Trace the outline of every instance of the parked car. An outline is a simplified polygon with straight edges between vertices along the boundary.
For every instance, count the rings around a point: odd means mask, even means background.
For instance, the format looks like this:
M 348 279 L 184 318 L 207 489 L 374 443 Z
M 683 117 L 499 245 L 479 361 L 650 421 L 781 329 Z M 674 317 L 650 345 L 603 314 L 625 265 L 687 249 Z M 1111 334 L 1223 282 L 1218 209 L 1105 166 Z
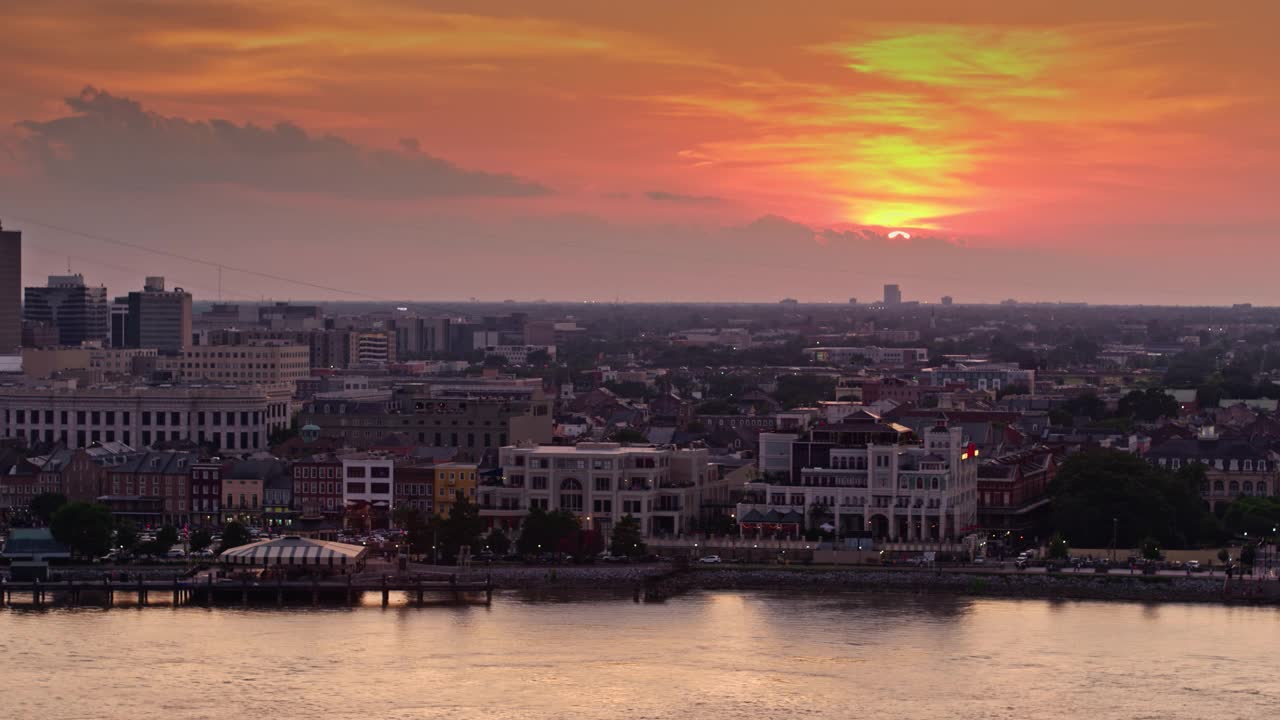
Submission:
M 973 558 L 973 564 L 985 564 L 985 558 L 981 556 L 980 556 Z
M 181 547 L 176 547 L 176 546 L 167 551 L 165 557 L 171 559 L 181 559 L 186 557 L 186 551 Z
M 717 555 L 707 555 L 699 558 L 698 562 L 705 564 L 720 564 L 723 560 Z

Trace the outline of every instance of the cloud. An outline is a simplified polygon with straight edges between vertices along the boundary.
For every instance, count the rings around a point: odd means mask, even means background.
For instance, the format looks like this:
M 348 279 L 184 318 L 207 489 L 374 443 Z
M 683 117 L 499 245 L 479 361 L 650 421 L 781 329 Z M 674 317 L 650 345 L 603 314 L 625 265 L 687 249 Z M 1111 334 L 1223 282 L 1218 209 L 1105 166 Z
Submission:
M 28 120 L 18 124 L 27 134 L 22 143 L 27 159 L 53 179 L 81 184 L 153 190 L 200 184 L 225 184 L 275 192 L 310 192 L 379 199 L 405 199 L 439 197 L 513 197 L 546 195 L 552 192 L 546 186 L 510 175 L 463 169 L 443 159 L 421 152 L 415 138 L 400 141 L 401 152 L 364 147 L 331 135 L 312 135 L 299 125 L 283 121 L 267 128 L 249 123 L 241 125 L 223 119 L 195 120 L 165 116 L 145 109 L 141 103 L 90 86 L 65 102 L 72 114 L 47 121 Z
M 649 191 L 644 194 L 649 200 L 660 202 L 664 202 L 693 205 L 707 205 L 722 204 L 727 202 L 724 198 L 709 196 L 702 196 L 690 195 L 660 191 Z

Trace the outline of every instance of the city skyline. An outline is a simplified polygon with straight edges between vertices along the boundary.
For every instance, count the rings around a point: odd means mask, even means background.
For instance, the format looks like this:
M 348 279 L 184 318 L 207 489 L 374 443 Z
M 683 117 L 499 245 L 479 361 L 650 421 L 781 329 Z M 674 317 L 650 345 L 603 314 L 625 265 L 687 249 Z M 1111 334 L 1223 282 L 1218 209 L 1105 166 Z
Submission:
M 0 89 L 0 217 L 27 240 L 23 285 L 72 269 L 92 284 L 134 288 L 144 274 L 159 274 L 207 299 L 286 299 L 734 301 L 833 301 L 878 297 L 883 283 L 902 283 L 906 299 L 989 303 L 1004 300 L 1183 305 L 1280 304 L 1269 274 L 1280 218 L 1268 195 L 1278 178 L 1280 97 L 1268 79 L 1280 68 L 1266 33 L 1280 11 L 1265 2 L 1210 9 L 1190 2 L 1043 7 L 1008 2 L 930 3 L 906 11 L 885 3 L 818 3 L 785 15 L 769 4 L 656 5 L 643 11 L 578 3 L 492 4 L 484 12 L 463 4 L 378 2 L 354 16 L 335 3 L 313 8 L 136 3 L 107 12 L 93 2 L 68 2 L 63 9 L 30 6 L 11 12 L 12 39 L 0 56 L 15 71 Z M 126 247 L 112 239 L 228 266 L 224 269 Z M 324 291 L 237 272 L 238 266 L 331 289 Z M 1205 272 L 1209 251 L 1222 271 Z

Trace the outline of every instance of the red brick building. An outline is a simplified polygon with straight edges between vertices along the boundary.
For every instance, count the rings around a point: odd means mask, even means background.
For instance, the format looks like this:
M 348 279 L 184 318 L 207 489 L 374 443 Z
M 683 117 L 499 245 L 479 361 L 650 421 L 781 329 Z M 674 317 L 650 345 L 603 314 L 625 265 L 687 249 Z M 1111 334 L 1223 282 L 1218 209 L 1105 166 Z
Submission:
M 342 463 L 338 456 L 331 454 L 324 454 L 309 457 L 295 462 L 292 467 L 293 489 L 292 501 L 294 511 L 298 512 L 303 519 L 323 519 L 340 521 L 344 510 L 342 479 Z

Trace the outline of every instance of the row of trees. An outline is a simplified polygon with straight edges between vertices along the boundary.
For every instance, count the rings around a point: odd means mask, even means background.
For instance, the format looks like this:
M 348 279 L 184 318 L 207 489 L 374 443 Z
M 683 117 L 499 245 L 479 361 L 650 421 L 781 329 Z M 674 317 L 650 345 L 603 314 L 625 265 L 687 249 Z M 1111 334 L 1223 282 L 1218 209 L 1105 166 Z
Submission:
M 478 506 L 459 494 L 447 517 L 428 517 L 419 511 L 407 507 L 397 510 L 395 522 L 406 531 L 411 552 L 420 555 L 433 555 L 446 562 L 454 561 L 464 546 L 475 552 L 487 551 L 502 556 L 512 548 L 512 541 L 501 528 L 496 528 L 484 535 L 484 523 L 479 514 Z M 514 543 L 516 552 L 523 555 L 535 555 L 549 552 L 564 553 L 579 557 L 595 555 L 604 550 L 604 540 L 597 531 L 582 530 L 576 514 L 566 510 L 549 511 L 534 507 L 524 518 L 518 540 Z M 629 556 L 644 554 L 646 550 L 638 521 L 628 515 L 615 524 L 609 543 L 611 554 Z
M 1117 547 L 1136 547 L 1150 541 L 1163 548 L 1185 548 L 1218 545 L 1234 536 L 1251 535 L 1256 537 L 1272 535 L 1280 524 L 1280 502 L 1270 498 L 1240 497 L 1220 517 L 1211 512 L 1200 497 L 1200 489 L 1206 481 L 1206 468 L 1196 463 L 1171 472 L 1125 452 L 1098 449 L 1079 453 L 1068 458 L 1059 470 L 1050 489 L 1053 500 L 1047 530 L 1059 532 L 1080 547 L 1108 548 L 1114 540 Z
M 69 547 L 75 555 L 89 559 L 103 556 L 113 549 L 118 549 L 125 555 L 140 555 L 163 556 L 181 540 L 177 528 L 167 525 L 158 529 L 150 539 L 143 541 L 141 532 L 135 523 L 128 519 L 115 520 L 106 505 L 90 502 L 68 502 L 64 495 L 56 493 L 45 493 L 34 497 L 30 505 L 32 515 L 48 527 L 56 540 Z M 252 538 L 243 524 L 232 522 L 223 527 L 220 549 L 226 549 L 249 543 Z M 199 529 L 191 533 L 187 541 L 188 548 L 196 553 L 212 546 L 213 537 L 209 530 Z

